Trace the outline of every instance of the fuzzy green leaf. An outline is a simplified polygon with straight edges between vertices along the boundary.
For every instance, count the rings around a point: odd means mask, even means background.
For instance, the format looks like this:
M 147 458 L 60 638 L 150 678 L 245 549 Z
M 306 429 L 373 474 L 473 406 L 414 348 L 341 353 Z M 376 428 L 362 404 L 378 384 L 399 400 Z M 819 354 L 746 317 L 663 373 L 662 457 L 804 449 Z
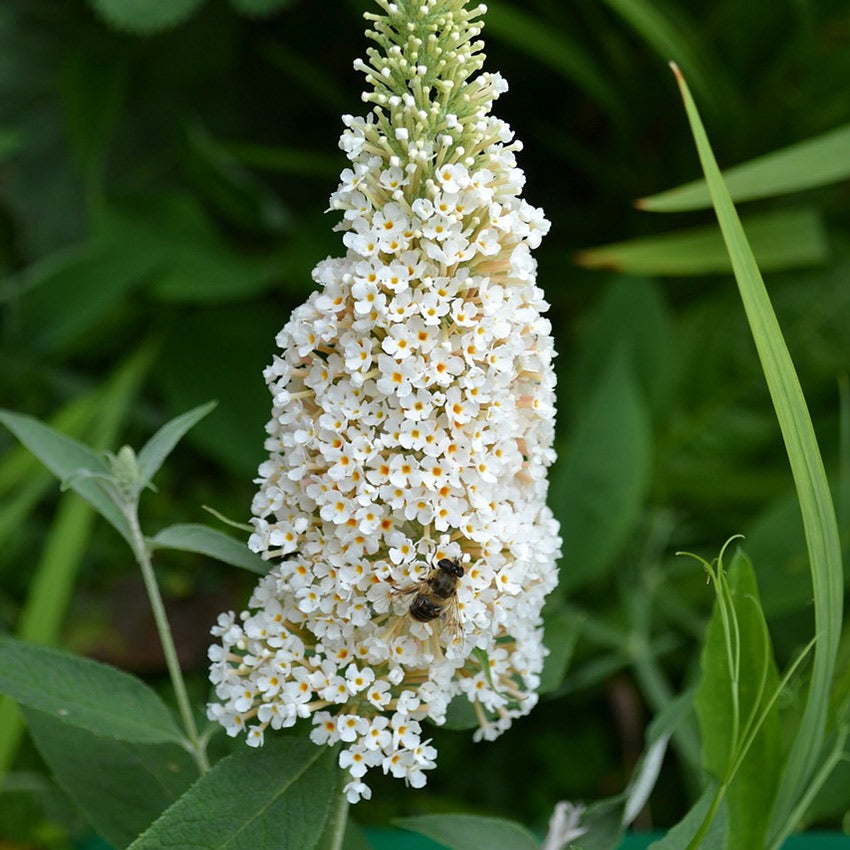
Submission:
M 544 662 L 539 692 L 544 693 L 554 690 L 560 685 L 568 668 L 582 628 L 582 619 L 573 611 L 560 607 L 550 611 L 544 611 L 544 643 L 549 652 Z
M 29 731 L 39 752 L 49 767 L 54 779 L 86 816 L 97 832 L 117 848 L 126 847 L 184 792 L 197 777 L 197 768 L 187 751 L 176 744 L 140 744 L 106 738 L 28 707 L 24 712 Z
M 32 707 L 68 723 L 107 737 L 138 743 L 182 742 L 183 737 L 167 707 L 153 690 L 135 677 L 102 663 L 67 653 L 0 636 L 0 691 L 23 705 Z
M 137 463 L 141 486 L 148 484 L 184 434 L 214 409 L 217 402 L 211 401 L 174 418 L 165 424 L 153 435 L 139 452 L 137 458 Z
M 34 418 L 9 411 L 0 410 L 0 420 L 53 474 L 79 494 L 90 504 L 130 543 L 132 537 L 127 520 L 117 505 L 98 482 L 102 479 L 79 475 L 80 471 L 97 476 L 109 476 L 110 469 L 106 459 L 83 444 L 57 431 Z
M 522 826 L 514 822 L 499 818 L 457 814 L 427 815 L 397 819 L 393 823 L 402 828 L 422 834 L 438 842 L 451 850 L 493 850 L 493 848 L 511 848 L 511 850 L 537 850 L 538 844 L 533 835 Z
M 250 551 L 244 542 L 218 530 L 199 524 L 178 524 L 166 528 L 150 539 L 150 543 L 157 548 L 175 549 L 203 554 L 225 563 L 245 569 L 260 575 L 266 575 L 271 564 Z
M 272 736 L 259 751 L 246 748 L 222 760 L 200 779 L 143 834 L 130 846 L 132 850 L 278 850 L 283 847 L 310 850 L 321 837 L 337 790 L 336 752 L 302 739 L 283 736 Z

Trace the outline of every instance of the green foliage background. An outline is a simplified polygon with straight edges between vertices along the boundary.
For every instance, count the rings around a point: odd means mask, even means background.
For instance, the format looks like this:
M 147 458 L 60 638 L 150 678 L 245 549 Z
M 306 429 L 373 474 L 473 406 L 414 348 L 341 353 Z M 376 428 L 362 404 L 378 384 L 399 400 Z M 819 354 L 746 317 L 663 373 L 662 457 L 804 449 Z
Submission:
M 363 823 L 440 810 L 498 813 L 540 828 L 557 799 L 595 799 L 621 790 L 642 748 L 645 727 L 698 673 L 699 647 L 713 598 L 697 566 L 672 554 L 681 548 L 713 556 L 730 534 L 744 533 L 778 660 L 785 665 L 811 637 L 811 589 L 801 524 L 781 439 L 743 313 L 709 211 L 663 216 L 634 209 L 632 201 L 698 177 L 699 165 L 667 60 L 675 59 L 688 77 L 722 166 L 733 165 L 850 123 L 850 10 L 842 0 L 678 0 L 497 0 L 486 18 L 487 67 L 502 72 L 512 87 L 496 106 L 524 142 L 527 200 L 545 209 L 553 228 L 537 255 L 559 347 L 559 461 L 552 474 L 552 503 L 563 525 L 562 583 L 548 621 L 553 652 L 541 705 L 495 744 L 472 744 L 469 732 L 433 731 L 441 757 L 425 791 L 412 792 L 387 779 L 354 814 Z M 343 112 L 360 113 L 360 81 L 350 63 L 365 51 L 361 0 L 183 0 L 158 5 L 129 0 L 12 0 L 0 6 L 0 405 L 47 419 L 80 439 L 107 447 L 142 443 L 163 421 L 213 397 L 220 403 L 165 466 L 144 506 L 148 527 L 205 520 L 202 504 L 245 521 L 270 405 L 260 371 L 270 361 L 276 332 L 311 288 L 311 267 L 343 247 L 323 209 L 346 159 L 336 146 Z M 0 628 L 108 660 L 164 687 L 165 675 L 137 581 L 118 535 L 56 487 L 5 433 L 0 444 Z M 844 545 L 850 523 L 850 445 L 846 375 L 850 361 L 850 142 L 844 174 L 826 185 L 743 205 L 741 213 L 768 219 L 758 237 L 767 283 L 807 397 L 837 501 Z M 182 656 L 199 702 L 204 700 L 207 632 L 219 610 L 241 607 L 255 577 L 173 551 L 158 561 Z M 86 830 L 48 780 L 31 745 L 21 744 L 7 797 L 28 802 L 0 808 L 0 835 L 59 847 Z M 697 732 L 686 724 L 679 731 L 642 826 L 673 824 L 692 801 Z M 846 764 L 812 805 L 811 822 L 839 827 L 850 806 Z M 700 226 L 710 233 L 676 246 L 655 236 Z M 38 585 L 51 587 L 50 606 L 33 609 Z M 618 243 L 646 238 L 636 257 Z M 845 680 L 849 641 L 842 642 Z

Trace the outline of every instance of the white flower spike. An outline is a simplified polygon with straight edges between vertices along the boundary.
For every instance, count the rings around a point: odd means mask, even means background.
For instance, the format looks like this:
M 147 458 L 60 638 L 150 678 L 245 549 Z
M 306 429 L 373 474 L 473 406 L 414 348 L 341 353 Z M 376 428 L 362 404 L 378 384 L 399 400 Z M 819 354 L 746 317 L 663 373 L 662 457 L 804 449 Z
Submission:
M 241 615 L 221 614 L 209 656 L 217 698 L 207 715 L 252 746 L 262 746 L 265 729 L 281 729 L 309 717 L 316 744 L 342 744 L 340 765 L 352 775 L 345 794 L 352 803 L 372 793 L 362 778 L 376 766 L 420 788 L 437 755 L 422 722 L 444 723 L 451 700 L 469 701 L 480 724 L 475 738 L 493 739 L 534 706 L 544 657 L 540 608 L 557 581 L 559 526 L 546 505 L 547 469 L 554 459 L 554 347 L 531 251 L 550 227 L 542 212 L 519 197 L 525 179 L 513 156 L 520 147 L 507 124 L 489 114 L 493 101 L 508 87 L 499 75 L 482 71 L 481 17 L 486 7 L 467 8 L 463 0 L 376 0 L 383 13 L 366 15 L 375 44 L 355 66 L 366 74 L 371 112 L 364 118 L 345 116 L 340 146 L 350 160 L 329 206 L 340 213 L 346 256 L 320 261 L 313 274 L 318 287 L 276 337 L 280 352 L 264 373 L 274 401 L 265 462 L 260 466 L 249 547 L 274 563 Z

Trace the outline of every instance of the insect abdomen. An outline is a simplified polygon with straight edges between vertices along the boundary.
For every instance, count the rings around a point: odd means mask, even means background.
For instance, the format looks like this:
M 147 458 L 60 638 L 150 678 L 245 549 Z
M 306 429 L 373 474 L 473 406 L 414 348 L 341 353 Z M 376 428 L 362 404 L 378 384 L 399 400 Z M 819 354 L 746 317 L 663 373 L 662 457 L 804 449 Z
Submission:
M 435 619 L 441 615 L 443 608 L 430 600 L 422 594 L 418 594 L 414 599 L 410 606 L 409 611 L 411 617 L 416 620 L 422 622 L 429 622 Z

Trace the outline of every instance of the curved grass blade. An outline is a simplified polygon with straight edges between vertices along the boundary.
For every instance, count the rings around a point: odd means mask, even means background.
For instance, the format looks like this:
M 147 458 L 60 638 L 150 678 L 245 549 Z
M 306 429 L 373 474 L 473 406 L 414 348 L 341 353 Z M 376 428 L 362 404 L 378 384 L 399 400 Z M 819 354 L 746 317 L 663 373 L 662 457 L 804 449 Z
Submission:
M 698 112 L 681 72 L 673 65 L 715 209 L 731 258 L 736 279 L 782 433 L 798 495 L 805 531 L 813 583 L 816 642 L 807 702 L 782 777 L 769 833 L 771 845 L 776 847 L 794 825 L 790 820 L 796 805 L 818 767 L 824 744 L 828 704 L 842 622 L 843 584 L 840 541 L 835 513 L 824 467 L 803 393 L 757 265 L 713 154 Z
M 732 201 L 739 202 L 771 197 L 818 187 L 850 178 L 850 123 L 823 134 L 764 155 L 725 170 L 722 174 Z M 636 201 L 635 205 L 641 209 L 656 212 L 674 212 L 708 208 L 713 204 L 706 180 L 697 180 Z

